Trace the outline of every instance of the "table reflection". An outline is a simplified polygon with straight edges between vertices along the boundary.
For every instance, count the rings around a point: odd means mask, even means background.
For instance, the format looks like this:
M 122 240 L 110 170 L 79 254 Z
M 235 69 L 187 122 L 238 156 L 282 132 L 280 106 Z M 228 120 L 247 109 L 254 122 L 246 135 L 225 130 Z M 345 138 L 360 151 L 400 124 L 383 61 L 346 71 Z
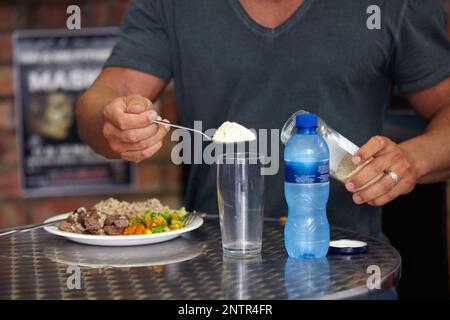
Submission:
M 81 267 L 96 268 L 123 268 L 140 267 L 161 266 L 189 260 L 194 258 L 201 254 L 201 248 L 198 242 L 182 238 L 178 238 L 173 240 L 162 243 L 142 246 L 126 247 L 103 247 L 86 245 L 75 243 L 68 241 L 61 241 L 49 244 L 44 249 L 45 257 L 55 262 L 70 265 L 76 265 Z
M 327 257 L 318 259 L 300 260 L 288 258 L 285 264 L 284 274 L 285 276 L 285 286 L 289 299 L 308 299 L 323 296 L 328 292 L 330 284 L 330 267 Z
M 235 257 L 227 255 L 223 255 L 222 274 L 222 287 L 225 299 L 236 299 L 241 300 L 246 299 L 250 299 L 255 296 L 255 294 L 254 277 L 262 274 L 262 258 L 260 254 L 256 255 L 252 255 L 241 257 Z

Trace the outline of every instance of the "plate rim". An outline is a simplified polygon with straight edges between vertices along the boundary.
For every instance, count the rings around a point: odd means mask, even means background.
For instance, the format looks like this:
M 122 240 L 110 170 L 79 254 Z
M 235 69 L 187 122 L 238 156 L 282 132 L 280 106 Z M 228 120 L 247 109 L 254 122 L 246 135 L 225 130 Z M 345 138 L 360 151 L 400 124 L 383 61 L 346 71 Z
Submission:
M 153 234 L 135 235 L 94 235 L 74 233 L 60 230 L 56 225 L 46 226 L 45 225 L 44 230 L 49 233 L 67 238 L 72 238 L 88 240 L 103 240 L 106 242 L 112 242 L 122 240 L 156 239 L 163 238 L 169 236 L 178 236 L 184 233 L 192 231 L 202 226 L 204 222 L 203 217 L 197 216 L 191 224 L 190 226 L 176 230 L 175 230 Z M 47 218 L 43 223 L 47 223 L 61 218 L 68 217 L 69 213 L 63 213 L 58 215 Z

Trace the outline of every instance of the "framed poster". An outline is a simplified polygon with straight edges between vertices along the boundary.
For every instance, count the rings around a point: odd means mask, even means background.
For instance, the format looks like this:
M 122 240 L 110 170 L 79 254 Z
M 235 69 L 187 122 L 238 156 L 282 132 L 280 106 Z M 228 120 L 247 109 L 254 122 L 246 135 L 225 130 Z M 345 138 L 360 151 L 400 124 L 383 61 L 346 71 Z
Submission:
M 117 28 L 96 28 L 72 31 L 63 30 L 24 30 L 16 31 L 13 36 L 13 59 L 18 148 L 20 155 L 21 188 L 24 197 L 32 197 L 120 192 L 136 190 L 136 175 L 135 166 L 122 160 L 109 160 L 97 154 L 88 146 L 81 141 L 77 133 L 75 110 L 76 99 L 82 91 L 88 88 L 96 78 L 115 44 Z

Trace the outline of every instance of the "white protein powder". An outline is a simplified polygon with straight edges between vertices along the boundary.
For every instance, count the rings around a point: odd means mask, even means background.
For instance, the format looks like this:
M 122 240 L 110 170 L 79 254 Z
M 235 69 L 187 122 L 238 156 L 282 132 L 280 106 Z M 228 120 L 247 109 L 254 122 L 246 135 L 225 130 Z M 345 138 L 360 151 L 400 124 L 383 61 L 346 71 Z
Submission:
M 235 142 L 252 141 L 256 139 L 256 135 L 251 131 L 245 127 L 235 122 L 226 121 L 221 125 L 215 133 L 213 137 L 213 141 L 219 143 L 230 143 Z
M 364 163 L 358 166 L 352 162 L 352 155 L 346 155 L 342 160 L 338 166 L 336 172 L 333 172 L 334 176 L 340 181 L 345 184 L 348 179 L 352 176 L 358 172 L 373 160 L 374 158 L 370 159 Z M 356 189 L 355 192 L 364 189 L 372 184 L 377 182 L 384 177 L 384 173 L 381 173 L 361 187 Z
M 344 183 L 345 183 L 348 178 L 354 174 L 361 170 L 364 165 L 359 166 L 359 167 L 353 163 L 352 159 L 352 155 L 346 155 L 342 160 L 337 167 L 337 169 L 335 172 L 335 177 L 340 181 Z

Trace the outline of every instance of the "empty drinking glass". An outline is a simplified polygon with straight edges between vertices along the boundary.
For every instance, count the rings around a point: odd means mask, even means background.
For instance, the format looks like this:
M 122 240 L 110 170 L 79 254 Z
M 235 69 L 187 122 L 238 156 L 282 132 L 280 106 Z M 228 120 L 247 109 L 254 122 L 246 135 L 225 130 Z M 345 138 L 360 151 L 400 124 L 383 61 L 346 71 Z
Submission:
M 229 153 L 218 156 L 217 163 L 217 186 L 218 202 L 222 240 L 222 244 L 224 253 L 233 254 L 256 254 L 261 252 L 263 223 L 264 199 L 264 177 L 261 173 L 262 164 L 261 157 L 254 153 Z

